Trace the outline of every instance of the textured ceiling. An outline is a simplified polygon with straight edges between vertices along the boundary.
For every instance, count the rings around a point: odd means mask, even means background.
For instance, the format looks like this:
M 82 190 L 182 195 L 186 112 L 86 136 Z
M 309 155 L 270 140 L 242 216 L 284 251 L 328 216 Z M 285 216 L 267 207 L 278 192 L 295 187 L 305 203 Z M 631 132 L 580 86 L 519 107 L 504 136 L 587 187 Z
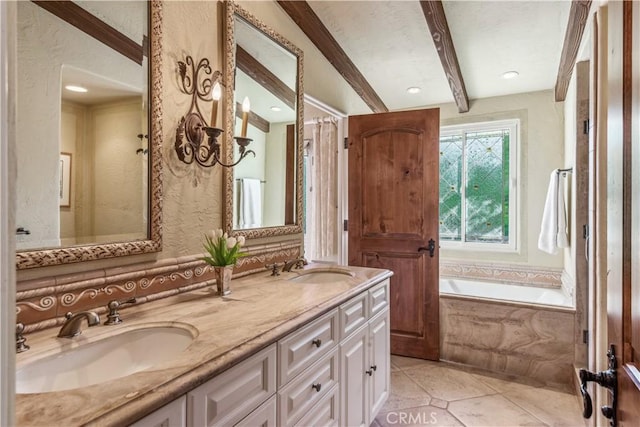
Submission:
M 556 1 L 443 1 L 444 7 L 469 98 L 473 99 L 551 89 L 554 87 L 570 8 L 570 0 Z M 395 110 L 454 101 L 419 2 L 413 1 L 309 1 L 310 5 L 390 110 Z M 507 80 L 502 78 L 503 72 L 515 70 L 521 74 L 515 79 Z M 405 90 L 412 85 L 423 89 L 419 94 L 411 95 Z

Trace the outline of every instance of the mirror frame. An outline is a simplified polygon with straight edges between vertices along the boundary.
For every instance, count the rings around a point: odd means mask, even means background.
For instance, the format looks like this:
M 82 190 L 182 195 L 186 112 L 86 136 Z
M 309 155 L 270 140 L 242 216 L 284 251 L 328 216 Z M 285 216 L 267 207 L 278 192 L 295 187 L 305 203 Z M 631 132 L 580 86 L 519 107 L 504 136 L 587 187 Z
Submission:
M 234 229 L 233 218 L 233 206 L 234 174 L 233 168 L 224 168 L 223 198 L 224 202 L 223 221 L 223 229 L 234 235 L 242 235 L 248 238 L 261 238 L 302 233 L 303 215 L 303 167 L 302 146 L 304 119 L 303 108 L 304 104 L 303 71 L 303 51 L 252 15 L 246 10 L 232 1 L 227 1 L 223 3 L 225 8 L 224 47 L 225 58 L 223 71 L 224 79 L 225 113 L 225 133 L 224 156 L 226 164 L 233 163 L 233 142 L 235 123 L 234 111 L 235 63 L 235 38 L 234 21 L 236 15 L 249 23 L 265 35 L 283 47 L 297 57 L 297 84 L 296 91 L 297 95 L 296 144 L 296 203 L 295 224 L 249 229 Z
M 146 240 L 138 240 L 100 244 L 80 245 L 29 251 L 16 252 L 16 266 L 18 270 L 88 261 L 123 256 L 156 252 L 162 250 L 162 161 L 161 156 L 162 132 L 162 2 L 158 0 L 149 0 L 148 27 L 149 48 L 148 57 L 148 80 L 149 102 L 148 111 L 150 115 L 149 168 L 148 205 L 149 209 Z

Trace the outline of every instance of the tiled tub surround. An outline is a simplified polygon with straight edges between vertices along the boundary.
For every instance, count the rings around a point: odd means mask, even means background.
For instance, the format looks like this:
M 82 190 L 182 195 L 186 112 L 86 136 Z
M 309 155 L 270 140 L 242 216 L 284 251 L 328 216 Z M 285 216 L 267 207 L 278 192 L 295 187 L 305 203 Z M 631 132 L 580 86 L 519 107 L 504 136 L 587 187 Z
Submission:
M 484 298 L 446 294 L 440 294 L 440 359 L 485 369 L 494 372 L 532 378 L 545 385 L 571 390 L 574 358 L 574 323 L 575 313 L 572 308 L 495 300 Z
M 17 321 L 26 325 L 26 333 L 44 328 L 59 325 L 63 322 L 65 313 L 91 309 L 101 314 L 106 312 L 106 304 L 112 300 L 120 300 L 136 297 L 138 304 L 166 297 L 212 285 L 215 281 L 213 269 L 203 262 L 198 254 L 179 258 L 164 259 L 154 262 L 135 264 L 124 267 L 101 269 L 80 273 L 49 277 L 43 279 L 19 281 L 17 285 L 16 305 Z M 235 278 L 255 272 L 265 271 L 265 264 L 297 258 L 301 252 L 299 240 L 279 243 L 248 247 L 242 251 L 248 255 L 239 259 L 234 271 Z
M 57 329 L 41 330 L 28 335 L 30 350 L 17 356 L 17 366 L 61 346 L 72 346 L 88 339 L 116 333 L 121 326 L 131 327 L 156 322 L 179 322 L 192 325 L 200 332 L 190 347 L 174 359 L 142 372 L 105 383 L 68 391 L 37 394 L 18 394 L 16 398 L 16 416 L 18 425 L 81 425 L 126 425 L 159 408 L 289 333 L 305 323 L 325 313 L 392 274 L 385 270 L 352 267 L 355 276 L 333 284 L 303 284 L 287 281 L 295 272 L 272 278 L 267 271 L 232 280 L 232 294 L 228 297 L 213 296 L 211 287 L 183 293 L 134 307 L 121 309 L 121 314 L 124 321 L 123 325 L 85 328 L 82 335 L 72 340 L 55 338 Z

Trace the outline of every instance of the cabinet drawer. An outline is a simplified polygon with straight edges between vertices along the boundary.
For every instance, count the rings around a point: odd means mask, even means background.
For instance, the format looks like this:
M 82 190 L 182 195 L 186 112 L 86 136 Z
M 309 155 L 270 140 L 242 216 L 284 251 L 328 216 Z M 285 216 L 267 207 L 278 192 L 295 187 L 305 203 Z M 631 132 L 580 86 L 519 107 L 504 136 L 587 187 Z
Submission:
M 339 370 L 338 369 L 338 348 L 334 347 L 331 352 L 326 355 L 306 370 L 298 377 L 278 392 L 278 409 L 279 421 L 278 425 L 283 426 L 292 426 L 304 415 L 308 413 L 311 408 L 338 383 Z
M 164 427 L 168 426 L 173 427 L 184 427 L 186 424 L 186 396 L 183 396 L 170 403 L 130 425 L 129 427 Z
M 188 406 L 187 425 L 198 427 L 220 425 L 226 426 L 235 424 L 275 393 L 276 389 L 276 344 L 270 346 L 198 387 L 187 394 Z
M 339 416 L 340 410 L 339 406 L 340 402 L 339 395 L 339 385 L 336 385 L 324 396 L 318 402 L 295 426 L 306 427 L 310 426 L 319 427 L 337 427 L 339 424 Z
M 369 318 L 371 318 L 382 311 L 389 306 L 389 284 L 391 280 L 387 279 L 382 282 L 369 289 L 368 293 L 369 297 L 369 305 L 370 309 Z
M 339 339 L 338 313 L 337 309 L 312 322 L 308 325 L 284 338 L 278 342 L 279 373 L 278 384 L 281 388 L 320 357 L 330 351 L 336 344 Z
M 368 319 L 368 312 L 367 308 L 368 304 L 368 292 L 364 292 L 339 307 L 340 321 L 341 339 L 345 338 L 358 328 L 366 323 Z
M 276 427 L 277 416 L 276 418 L 277 399 L 275 395 L 274 395 L 250 414 L 234 426 L 237 427 L 254 427 L 258 426 L 263 427 Z

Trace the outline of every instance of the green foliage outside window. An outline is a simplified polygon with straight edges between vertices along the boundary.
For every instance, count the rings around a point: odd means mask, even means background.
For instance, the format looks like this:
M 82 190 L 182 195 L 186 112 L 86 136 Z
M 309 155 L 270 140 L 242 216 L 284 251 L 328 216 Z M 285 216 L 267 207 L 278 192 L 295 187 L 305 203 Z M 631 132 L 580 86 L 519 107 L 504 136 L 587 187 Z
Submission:
M 488 131 L 468 132 L 442 136 L 440 140 L 440 197 L 439 204 L 440 236 L 442 240 L 482 243 L 509 243 L 509 147 L 510 137 L 508 128 Z

